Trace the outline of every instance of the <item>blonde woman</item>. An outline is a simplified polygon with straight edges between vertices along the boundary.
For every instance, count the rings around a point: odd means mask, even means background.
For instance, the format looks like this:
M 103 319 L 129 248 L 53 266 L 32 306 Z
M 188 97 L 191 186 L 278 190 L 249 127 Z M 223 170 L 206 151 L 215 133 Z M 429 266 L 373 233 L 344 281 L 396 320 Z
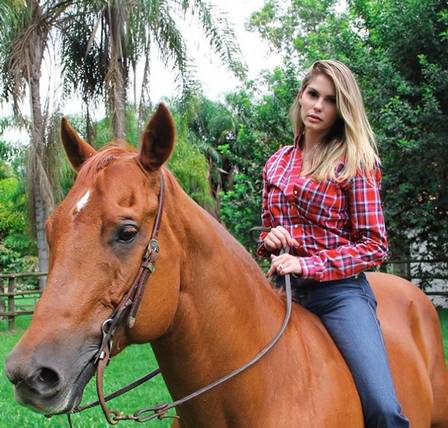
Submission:
M 395 392 L 384 346 L 383 338 L 376 314 L 376 301 L 363 271 L 380 264 L 388 255 L 388 247 L 379 191 L 381 178 L 375 140 L 364 109 L 361 93 L 352 72 L 341 62 L 328 60 L 315 62 L 306 75 L 290 112 L 295 134 L 295 145 L 280 148 L 268 161 L 263 171 L 264 186 L 262 224 L 272 228 L 270 232 L 262 234 L 259 254 L 272 257 L 269 275 L 275 275 L 280 287 L 285 274 L 295 274 L 293 285 L 296 299 L 305 307 L 320 317 L 345 359 L 353 375 L 362 403 L 366 427 L 409 427 L 408 420 L 403 416 Z M 293 249 L 292 254 L 275 255 L 287 244 Z

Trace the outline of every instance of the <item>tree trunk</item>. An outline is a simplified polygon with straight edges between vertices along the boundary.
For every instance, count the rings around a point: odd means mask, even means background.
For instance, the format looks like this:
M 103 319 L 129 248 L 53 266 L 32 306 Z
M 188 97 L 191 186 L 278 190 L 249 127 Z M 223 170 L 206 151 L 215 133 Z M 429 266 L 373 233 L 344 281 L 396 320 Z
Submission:
M 87 140 L 92 146 L 93 144 L 94 132 L 92 120 L 90 112 L 90 107 L 89 102 L 87 98 L 86 99 L 85 97 L 84 102 L 86 109 L 86 116 L 85 114 L 86 120 L 86 134 Z
M 138 123 L 140 127 L 143 127 L 148 118 L 149 114 L 151 110 L 150 87 L 150 52 L 151 42 L 149 34 L 147 43 L 145 47 L 145 61 L 140 98 L 138 109 Z
M 124 139 L 126 135 L 125 128 L 125 90 L 121 64 L 118 62 L 117 70 L 119 69 L 121 73 L 116 73 L 115 79 L 112 83 L 112 101 L 113 123 L 114 136 L 117 138 Z
M 126 134 L 125 125 L 126 92 L 128 77 L 128 65 L 124 39 L 125 37 L 125 23 L 123 15 L 128 11 L 118 2 L 108 7 L 108 15 L 111 39 L 111 67 L 109 72 L 111 88 L 112 116 L 114 135 L 117 138 L 124 139 Z
M 42 39 L 39 34 L 34 34 L 32 43 L 33 51 L 29 53 L 30 57 L 30 63 L 27 79 L 30 91 L 30 97 L 32 118 L 30 134 L 33 151 L 35 158 L 33 161 L 33 177 L 31 177 L 34 209 L 34 215 L 39 264 L 39 270 L 43 272 L 48 272 L 48 262 L 49 254 L 45 236 L 45 223 L 48 212 L 52 209 L 51 203 L 51 199 L 45 196 L 51 195 L 51 189 L 45 188 L 49 182 L 48 177 L 42 177 L 41 175 L 46 173 L 42 159 L 45 144 L 44 129 L 40 92 L 41 64 L 42 64 L 44 44 Z M 41 277 L 39 281 L 40 290 L 45 287 L 46 277 Z
M 36 225 L 36 236 L 39 259 L 38 263 L 40 272 L 48 272 L 48 256 L 49 258 L 48 248 L 46 240 L 45 231 L 46 211 L 44 202 L 38 190 L 40 186 L 36 186 L 34 194 L 35 219 Z M 39 287 L 41 291 L 45 286 L 46 281 L 46 277 L 39 277 Z

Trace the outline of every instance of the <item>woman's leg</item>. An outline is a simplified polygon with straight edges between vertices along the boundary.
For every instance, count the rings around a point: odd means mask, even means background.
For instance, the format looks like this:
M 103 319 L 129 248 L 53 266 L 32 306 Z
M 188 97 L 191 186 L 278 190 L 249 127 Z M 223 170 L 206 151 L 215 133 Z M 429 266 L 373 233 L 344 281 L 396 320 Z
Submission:
M 341 352 L 351 371 L 361 399 L 365 421 L 367 428 L 374 427 L 394 428 L 409 427 L 409 422 L 401 413 L 400 405 L 397 400 L 389 367 L 382 334 L 376 314 L 376 301 L 365 275 L 361 274 L 358 278 L 336 281 L 329 283 L 315 284 L 308 298 L 303 301 L 304 306 L 319 316 Z

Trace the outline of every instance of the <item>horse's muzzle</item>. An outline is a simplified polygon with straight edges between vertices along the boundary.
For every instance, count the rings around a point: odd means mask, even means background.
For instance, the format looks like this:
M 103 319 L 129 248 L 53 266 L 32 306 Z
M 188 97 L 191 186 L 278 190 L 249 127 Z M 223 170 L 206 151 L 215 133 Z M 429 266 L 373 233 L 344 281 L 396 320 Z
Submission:
M 49 415 L 71 411 L 79 404 L 85 386 L 94 373 L 95 369 L 91 357 L 81 369 L 65 364 L 59 364 L 48 359 L 44 361 L 35 353 L 26 362 L 14 350 L 7 358 L 5 369 L 5 374 L 14 386 L 16 400 L 21 404 L 29 407 L 38 412 Z

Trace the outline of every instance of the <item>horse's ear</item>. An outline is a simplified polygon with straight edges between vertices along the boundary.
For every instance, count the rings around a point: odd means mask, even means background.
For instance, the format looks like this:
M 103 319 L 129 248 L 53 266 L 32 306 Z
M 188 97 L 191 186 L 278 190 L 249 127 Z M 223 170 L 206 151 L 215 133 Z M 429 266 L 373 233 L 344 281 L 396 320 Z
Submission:
M 78 171 L 82 165 L 89 157 L 93 156 L 96 152 L 94 148 L 80 137 L 79 135 L 73 128 L 65 117 L 63 117 L 61 123 L 61 138 L 67 155 L 71 164 L 76 171 Z
M 173 149 L 175 140 L 175 126 L 171 115 L 167 108 L 164 104 L 160 104 L 144 130 L 141 149 L 139 159 L 142 165 L 149 171 L 154 171 L 160 168 L 169 158 Z

